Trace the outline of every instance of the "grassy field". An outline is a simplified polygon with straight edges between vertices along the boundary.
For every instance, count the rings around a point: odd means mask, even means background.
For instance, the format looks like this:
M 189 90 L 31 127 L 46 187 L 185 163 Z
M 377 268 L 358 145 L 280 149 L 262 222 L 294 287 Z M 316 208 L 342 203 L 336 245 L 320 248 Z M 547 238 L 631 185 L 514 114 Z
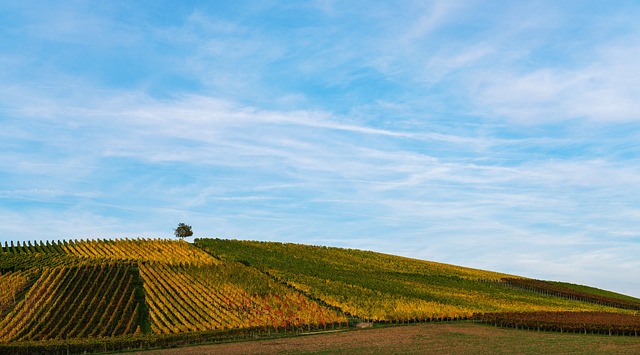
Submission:
M 457 323 L 436 323 L 389 327 L 321 334 L 280 339 L 253 341 L 139 352 L 138 354 L 172 355 L 183 354 L 363 354 L 590 354 L 640 354 L 640 337 L 623 337 L 596 335 L 549 333 L 497 328 L 466 322 Z

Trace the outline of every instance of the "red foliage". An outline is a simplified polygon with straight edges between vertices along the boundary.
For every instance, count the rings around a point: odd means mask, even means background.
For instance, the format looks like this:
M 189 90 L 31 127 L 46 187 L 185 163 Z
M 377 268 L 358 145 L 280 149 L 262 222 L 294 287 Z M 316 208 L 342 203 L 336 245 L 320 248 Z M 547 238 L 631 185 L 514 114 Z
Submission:
M 494 313 L 478 314 L 474 316 L 474 319 L 479 321 L 497 326 L 535 330 L 549 331 L 605 334 L 614 335 L 632 335 L 637 336 L 640 331 L 640 316 L 636 315 L 604 312 L 506 312 L 504 313 Z
M 504 278 L 503 281 L 512 286 L 536 292 L 547 293 L 564 298 L 577 300 L 604 305 L 618 308 L 634 310 L 640 310 L 640 303 L 629 300 L 620 299 L 583 292 L 562 286 L 562 285 L 540 280 L 530 279 Z

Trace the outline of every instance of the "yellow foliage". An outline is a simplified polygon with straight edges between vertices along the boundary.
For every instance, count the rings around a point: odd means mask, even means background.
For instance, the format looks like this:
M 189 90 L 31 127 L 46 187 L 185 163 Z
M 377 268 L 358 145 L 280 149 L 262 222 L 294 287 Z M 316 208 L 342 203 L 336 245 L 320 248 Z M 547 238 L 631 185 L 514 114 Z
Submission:
M 189 265 L 198 266 L 219 264 L 219 261 L 204 251 L 184 241 L 157 239 L 137 239 L 133 240 L 125 239 L 118 239 L 114 240 L 92 240 L 71 242 L 63 248 L 66 252 L 80 257 L 97 259 L 147 261 L 162 262 L 171 265 Z
M 13 272 L 6 274 L 0 274 L 0 314 L 6 309 L 7 309 L 16 302 L 16 295 L 23 290 L 27 286 L 29 281 L 29 277 L 25 273 L 21 272 Z

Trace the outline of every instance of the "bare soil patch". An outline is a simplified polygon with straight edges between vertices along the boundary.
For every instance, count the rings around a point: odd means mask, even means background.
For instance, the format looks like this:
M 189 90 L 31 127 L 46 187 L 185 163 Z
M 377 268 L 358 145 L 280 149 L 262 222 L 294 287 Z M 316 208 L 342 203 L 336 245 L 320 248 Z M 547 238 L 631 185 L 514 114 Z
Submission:
M 276 339 L 199 346 L 141 352 L 139 354 L 171 355 L 184 354 L 314 354 L 350 354 L 354 353 L 369 354 L 527 354 L 551 353 L 556 354 L 640 354 L 640 337 L 625 337 L 594 335 L 549 333 L 497 328 L 471 323 L 430 323 L 417 325 L 377 328 Z

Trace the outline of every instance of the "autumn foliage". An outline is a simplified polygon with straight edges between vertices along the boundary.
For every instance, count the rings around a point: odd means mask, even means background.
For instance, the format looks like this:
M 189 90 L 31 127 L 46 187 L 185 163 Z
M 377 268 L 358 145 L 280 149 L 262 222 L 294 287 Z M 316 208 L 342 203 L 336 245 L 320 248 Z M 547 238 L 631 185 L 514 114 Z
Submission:
M 358 250 L 292 244 L 197 238 L 193 244 L 176 240 L 154 239 L 117 239 L 13 243 L 0 246 L 0 351 L 21 352 L 36 346 L 44 352 L 64 351 L 72 347 L 80 352 L 144 346 L 151 344 L 173 344 L 277 332 L 304 332 L 344 327 L 355 322 L 394 323 L 470 320 L 501 326 L 550 331 L 638 335 L 640 299 L 583 286 L 529 279 L 512 275 Z

